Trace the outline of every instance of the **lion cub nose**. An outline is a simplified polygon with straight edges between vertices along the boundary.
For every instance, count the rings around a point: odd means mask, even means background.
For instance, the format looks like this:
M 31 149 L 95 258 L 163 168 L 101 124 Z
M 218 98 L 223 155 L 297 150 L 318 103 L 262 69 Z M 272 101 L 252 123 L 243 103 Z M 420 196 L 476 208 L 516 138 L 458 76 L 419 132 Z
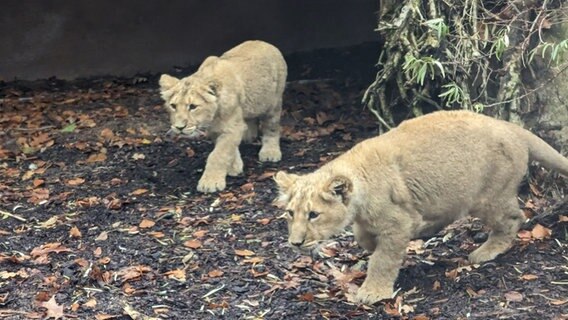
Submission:
M 290 240 L 290 243 L 294 246 L 299 247 L 304 243 L 305 239 L 304 239 L 300 241 L 296 240 Z
M 176 125 L 176 127 L 175 125 L 176 129 L 180 130 L 180 131 L 184 129 L 187 125 Z

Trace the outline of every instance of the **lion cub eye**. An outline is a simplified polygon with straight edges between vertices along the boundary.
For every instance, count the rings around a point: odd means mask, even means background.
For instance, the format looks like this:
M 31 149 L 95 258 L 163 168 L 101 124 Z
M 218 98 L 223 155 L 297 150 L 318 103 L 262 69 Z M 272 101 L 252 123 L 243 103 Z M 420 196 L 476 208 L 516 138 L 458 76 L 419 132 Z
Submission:
M 286 212 L 289 216 L 289 217 L 293 218 L 294 214 L 294 212 L 290 210 L 286 210 Z
M 198 107 L 194 104 L 190 104 L 186 107 L 190 110 L 193 110 L 197 108 Z
M 310 211 L 308 215 L 309 220 L 313 220 L 317 218 L 319 215 L 319 213 L 312 211 Z
M 168 105 L 171 107 L 169 108 L 173 108 L 171 109 L 176 110 L 176 106 L 177 105 L 173 104 Z

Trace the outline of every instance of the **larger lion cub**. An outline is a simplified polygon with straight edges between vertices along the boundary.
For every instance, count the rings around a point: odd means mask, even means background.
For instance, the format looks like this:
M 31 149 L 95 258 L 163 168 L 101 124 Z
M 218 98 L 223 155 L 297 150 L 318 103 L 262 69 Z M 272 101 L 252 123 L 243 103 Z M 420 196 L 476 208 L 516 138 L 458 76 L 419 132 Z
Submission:
M 279 172 L 274 177 L 280 191 L 278 202 L 288 211 L 289 243 L 307 251 L 314 249 L 318 242 L 339 232 L 352 223 L 355 238 L 362 247 L 371 252 L 366 279 L 356 294 L 356 300 L 365 304 L 392 297 L 393 289 L 409 240 L 432 235 L 455 220 L 470 214 L 482 220 L 493 229 L 487 241 L 469 255 L 471 263 L 479 263 L 493 259 L 508 249 L 524 219 L 517 202 L 517 189 L 526 171 L 529 160 L 535 160 L 568 176 L 568 160 L 539 138 L 521 127 L 485 116 L 465 111 L 441 111 L 404 122 L 397 128 L 383 135 L 363 141 L 344 154 L 310 174 L 298 175 Z
M 256 138 L 259 126 L 262 132 L 262 146 L 259 153 L 259 160 L 276 162 L 282 158 L 279 145 L 280 131 L 280 118 L 283 92 L 287 75 L 287 65 L 281 53 L 276 47 L 261 41 L 247 41 L 228 51 L 219 57 L 211 56 L 206 59 L 195 73 L 181 80 L 165 74 L 160 79 L 161 95 L 165 102 L 165 106 L 170 115 L 171 127 L 170 132 L 196 138 L 207 135 L 215 141 L 215 148 L 208 157 L 204 172 L 198 183 L 197 190 L 201 192 L 212 192 L 223 190 L 226 185 L 226 175 L 235 176 L 243 172 L 243 164 L 238 148 L 242 139 L 249 140 Z

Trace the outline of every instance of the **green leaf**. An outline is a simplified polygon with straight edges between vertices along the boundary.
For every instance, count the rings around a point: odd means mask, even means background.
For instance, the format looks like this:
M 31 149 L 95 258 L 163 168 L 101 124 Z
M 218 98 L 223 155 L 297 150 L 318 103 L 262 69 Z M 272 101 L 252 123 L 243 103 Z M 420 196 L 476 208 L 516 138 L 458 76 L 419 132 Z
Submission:
M 77 127 L 75 123 L 72 123 L 68 125 L 61 129 L 61 132 L 64 133 L 69 133 L 74 132 L 74 131 L 76 128 Z

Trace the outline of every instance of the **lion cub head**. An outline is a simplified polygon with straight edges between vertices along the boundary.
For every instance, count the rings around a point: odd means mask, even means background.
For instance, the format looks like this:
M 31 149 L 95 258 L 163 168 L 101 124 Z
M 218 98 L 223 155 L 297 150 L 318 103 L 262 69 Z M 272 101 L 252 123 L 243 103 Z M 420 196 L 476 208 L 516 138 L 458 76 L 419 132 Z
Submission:
M 295 247 L 307 252 L 316 249 L 320 241 L 325 240 L 341 231 L 353 221 L 353 214 L 349 209 L 353 186 L 351 180 L 344 176 L 321 172 L 317 171 L 311 174 L 301 176 L 280 171 L 275 174 L 274 179 L 278 186 L 280 195 L 275 201 L 278 206 L 285 210 L 285 214 L 288 224 L 289 237 L 288 242 Z
M 165 103 L 165 107 L 170 115 L 171 128 L 168 132 L 184 135 L 191 138 L 195 138 L 204 135 L 214 119 L 218 108 L 218 94 L 219 84 L 215 81 L 210 81 L 193 76 L 180 79 L 164 74 L 159 80 L 161 95 Z

